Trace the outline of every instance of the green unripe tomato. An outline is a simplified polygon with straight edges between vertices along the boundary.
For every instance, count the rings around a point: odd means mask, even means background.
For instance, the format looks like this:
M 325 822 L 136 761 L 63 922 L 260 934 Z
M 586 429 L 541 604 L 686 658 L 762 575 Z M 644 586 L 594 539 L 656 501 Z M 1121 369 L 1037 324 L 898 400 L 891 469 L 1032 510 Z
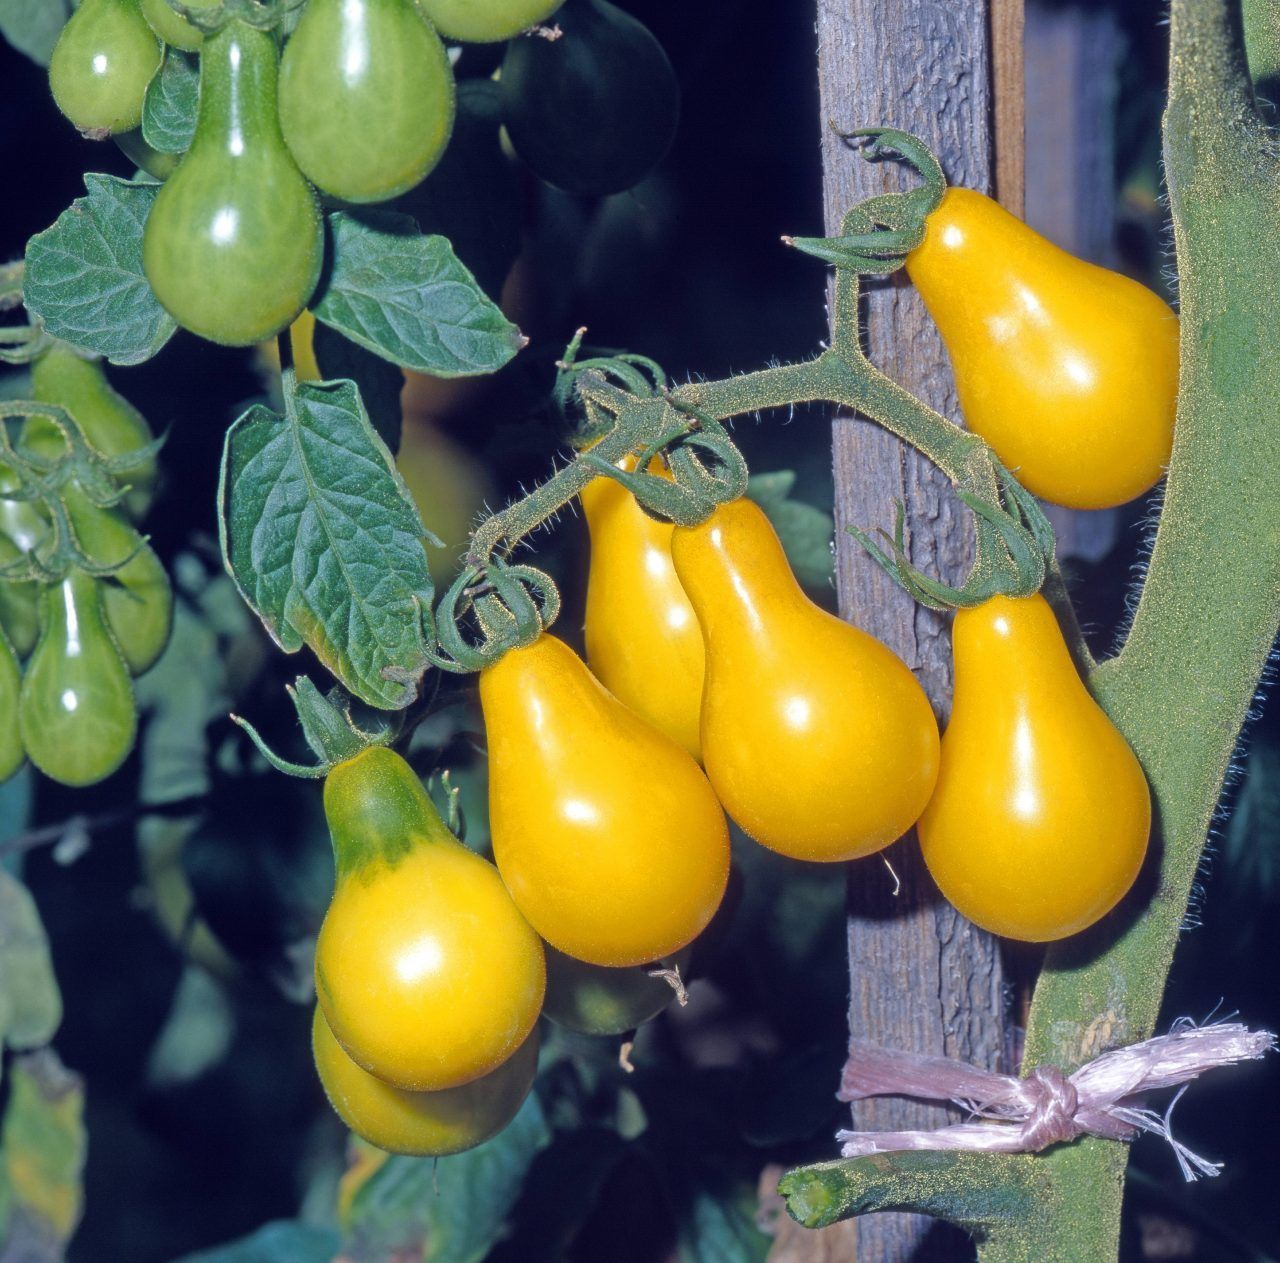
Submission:
M 559 8 L 564 0 L 417 0 L 418 6 L 437 30 L 447 38 L 473 43 L 491 43 L 509 39 L 546 19 Z
M 49 67 L 50 87 L 59 109 L 81 132 L 105 134 L 126 131 L 139 126 L 146 89 L 161 62 L 161 46 L 138 8 L 138 0 L 85 0 L 65 25 L 54 48 Z
M 543 1006 L 543 1015 L 568 1029 L 591 1035 L 621 1035 L 652 1019 L 675 999 L 676 992 L 670 981 L 654 972 L 658 969 L 677 970 L 683 975 L 691 953 L 691 947 L 686 947 L 672 957 L 653 966 L 611 968 L 594 965 L 573 958 L 546 944 L 545 948 L 547 965 L 547 988 Z
M 141 170 L 157 181 L 164 182 L 178 166 L 182 155 L 159 152 L 147 144 L 142 135 L 141 128 L 131 130 L 114 135 L 113 139 L 122 152 Z
M 314 194 L 284 145 L 277 114 L 277 52 L 272 36 L 237 19 L 206 39 L 201 50 L 199 110 L 193 144 L 176 171 L 161 188 L 146 224 L 143 247 L 144 271 L 159 300 L 182 326 L 213 342 L 236 347 L 260 342 L 285 328 L 303 309 L 319 278 L 323 254 L 322 226 Z
M 150 444 L 154 436 L 144 416 L 110 385 L 100 361 L 85 359 L 63 344 L 56 344 L 34 362 L 31 374 L 33 399 L 59 405 L 69 412 L 90 444 L 106 457 L 120 457 Z M 120 478 L 130 486 L 122 503 L 133 521 L 141 520 L 151 501 L 157 476 L 156 458 L 152 454 Z M 57 425 L 47 418 L 30 417 L 23 428 L 22 446 L 40 455 L 55 458 L 63 451 L 64 441 Z
M 7 637 L 0 629 L 0 782 L 6 781 L 22 766 L 26 756 L 19 732 L 18 713 L 18 702 L 21 685 L 21 672 L 17 657 Z
M 19 657 L 25 657 L 34 646 L 38 632 L 38 620 L 36 606 L 37 584 L 33 581 L 15 581 L 0 579 L 0 631 L 6 636 L 13 649 Z M 0 529 L 0 569 L 21 560 L 22 552 Z
M 191 52 L 199 49 L 203 41 L 203 32 L 173 10 L 165 0 L 141 0 L 141 9 L 148 23 L 164 43 L 181 50 Z M 183 0 L 187 7 L 192 9 L 213 7 L 220 0 Z
M 437 163 L 449 141 L 454 115 L 454 78 L 444 46 L 410 0 L 310 0 L 281 58 L 279 97 L 280 124 L 287 146 L 306 177 L 325 193 L 351 203 L 377 202 L 393 197 L 418 184 Z
M 663 159 L 675 136 L 679 112 L 679 92 L 675 75 L 662 47 L 645 26 L 605 0 L 570 0 L 555 17 L 562 34 L 555 41 L 529 38 L 511 41 L 504 58 L 500 77 L 505 125 L 515 151 L 542 180 L 571 193 L 601 195 L 624 191 L 643 179 Z
M 120 767 L 132 748 L 136 733 L 136 708 L 129 673 L 103 617 L 98 582 L 84 572 L 72 571 L 63 581 L 46 586 L 40 596 L 41 633 L 26 669 L 19 696 L 18 717 L 21 740 L 32 762 L 49 777 L 69 786 L 85 786 L 102 780 Z

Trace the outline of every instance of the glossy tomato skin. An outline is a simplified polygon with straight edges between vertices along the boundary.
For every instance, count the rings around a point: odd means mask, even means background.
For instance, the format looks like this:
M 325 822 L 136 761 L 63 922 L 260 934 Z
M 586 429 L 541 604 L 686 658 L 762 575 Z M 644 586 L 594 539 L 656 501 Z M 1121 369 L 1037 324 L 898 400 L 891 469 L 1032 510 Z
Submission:
M 198 50 L 203 42 L 203 34 L 200 29 L 175 12 L 165 0 L 141 0 L 141 10 L 146 20 L 159 38 L 166 44 L 184 51 L 192 52 Z M 182 0 L 188 9 L 211 8 L 219 0 Z
M 670 559 L 673 527 L 647 515 L 623 486 L 609 477 L 597 477 L 580 494 L 591 540 L 585 623 L 586 659 L 596 677 L 620 700 L 697 759 L 701 759 L 700 718 L 706 652 L 697 618 Z
M 303 174 L 322 191 L 349 203 L 386 201 L 419 183 L 438 162 L 448 143 L 454 116 L 454 79 L 448 57 L 438 36 L 409 0 L 310 0 L 284 51 L 280 66 L 279 115 L 284 140 Z
M 560 1026 L 580 1033 L 599 1036 L 622 1035 L 653 1019 L 677 998 L 674 986 L 654 970 L 675 969 L 683 976 L 692 950 L 687 947 L 667 959 L 648 966 L 609 968 L 588 964 L 547 946 L 548 979 L 543 1015 Z
M 937 789 L 918 827 L 925 862 L 944 895 L 970 920 L 994 933 L 1034 943 L 1058 939 L 1080 932 L 1111 910 L 1131 886 L 1144 860 L 1151 823 L 1150 796 L 1142 767 L 1121 734 L 1083 686 L 1048 603 L 1039 595 L 1023 598 L 997 597 L 977 607 L 958 611 L 954 624 L 955 688 L 953 712 L 943 741 L 942 766 Z
M 24 746 L 34 765 L 53 779 L 75 788 L 98 782 L 117 770 L 132 748 L 136 732 L 136 709 L 129 673 L 102 614 L 98 581 L 81 571 L 72 571 L 62 582 L 48 585 L 40 595 L 41 634 L 25 670 L 19 700 L 19 728 Z
M 65 407 L 93 447 L 108 457 L 124 456 L 153 442 L 154 435 L 142 414 L 110 385 L 100 361 L 84 358 L 65 346 L 57 343 L 33 363 L 31 371 L 32 398 Z M 122 503 L 132 520 L 139 521 L 151 503 L 157 478 L 156 458 L 150 455 L 120 478 L 130 486 Z M 65 445 L 57 426 L 48 418 L 30 417 L 23 427 L 23 446 L 42 455 L 56 457 Z
M 412 769 L 395 752 L 374 747 L 333 768 L 325 782 L 325 809 L 335 848 L 338 882 L 317 942 L 316 977 L 319 1002 L 333 1034 L 358 1064 L 382 1080 L 413 1092 L 453 1088 L 492 1072 L 517 1051 L 535 1025 L 546 985 L 542 944 L 514 905 L 493 865 L 464 847 L 447 829 Z
M 703 525 L 675 528 L 671 548 L 676 570 L 698 616 L 708 651 L 700 736 L 707 775 L 730 816 L 756 841 L 797 860 L 840 861 L 865 856 L 886 846 L 908 830 L 924 808 L 937 778 L 939 731 L 927 697 L 907 667 L 879 641 L 819 608 L 802 592 L 764 511 L 747 499 L 723 505 Z
M 924 243 L 907 256 L 906 268 L 931 313 L 950 355 L 966 425 L 986 439 L 1024 485 L 1047 500 L 1073 508 L 1094 509 L 1125 503 L 1151 488 L 1163 475 L 1171 454 L 1179 367 L 1179 318 L 1161 298 L 1129 278 L 1082 261 L 1062 251 L 979 192 L 952 187 L 927 221 Z
M 678 83 L 663 48 L 644 25 L 606 0 L 569 0 L 555 17 L 562 34 L 557 40 L 513 39 L 503 60 L 500 83 L 506 127 L 515 151 L 541 179 L 572 194 L 601 195 L 625 191 L 649 174 L 665 156 L 676 135 L 680 104 Z
M 550 17 L 562 4 L 564 0 L 417 0 L 418 6 L 439 33 L 447 38 L 472 43 L 491 43 L 509 39 Z
M 347 1055 L 330 1030 L 318 1005 L 313 1016 L 312 1045 L 318 1075 L 332 1107 L 350 1128 L 368 1142 L 388 1152 L 417 1156 L 442 1156 L 465 1151 L 492 1137 L 510 1122 L 529 1093 L 537 1067 L 539 1040 L 535 1030 L 500 1067 L 483 1077 L 457 1087 L 431 1092 L 409 1092 L 387 1083 L 362 1068 Z
M 708 924 L 723 895 L 728 875 L 728 830 L 721 807 L 697 764 L 682 748 L 646 724 L 607 691 L 565 643 L 545 633 L 531 645 L 511 650 L 480 674 L 480 692 L 488 736 L 490 763 L 490 824 L 496 863 L 517 904 L 541 936 L 564 953 L 598 966 L 642 965 L 678 951 Z
M 63 28 L 52 54 L 49 69 L 51 91 L 60 110 L 77 128 L 86 133 L 116 133 L 139 127 L 146 88 L 161 63 L 161 46 L 143 17 L 136 0 L 85 0 Z
M 205 40 L 201 53 L 200 98 L 194 141 L 175 173 L 162 185 L 145 227 L 143 257 L 145 273 L 159 300 L 180 324 L 210 341 L 233 346 L 250 345 L 278 333 L 299 314 L 318 282 L 323 253 L 321 222 L 314 194 L 289 154 L 281 136 L 276 105 L 277 55 L 273 36 L 235 19 Z
M 2 627 L 0 627 L 0 783 L 9 779 L 25 762 L 25 751 L 20 737 L 18 716 L 21 681 L 21 670 L 16 654 Z

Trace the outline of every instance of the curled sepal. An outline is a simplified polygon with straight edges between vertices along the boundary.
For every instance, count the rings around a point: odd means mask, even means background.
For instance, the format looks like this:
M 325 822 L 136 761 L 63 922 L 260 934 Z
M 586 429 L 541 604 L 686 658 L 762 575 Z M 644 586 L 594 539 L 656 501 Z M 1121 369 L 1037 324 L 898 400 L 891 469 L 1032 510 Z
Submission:
M 782 238 L 786 244 L 838 267 L 864 274 L 888 274 L 901 266 L 906 256 L 923 242 L 926 218 L 938 207 L 947 186 L 940 164 L 925 142 L 912 134 L 893 129 L 873 128 L 836 133 L 845 141 L 861 144 L 861 155 L 872 162 L 886 155 L 899 158 L 919 176 L 923 183 L 907 191 L 878 195 L 858 204 L 844 226 L 860 228 L 831 238 Z
M 929 577 L 910 563 L 905 550 L 904 505 L 896 502 L 894 534 L 878 533 L 889 544 L 889 552 L 867 533 L 853 526 L 845 527 L 875 561 L 918 602 L 934 610 L 977 606 L 997 595 L 1026 596 L 1041 590 L 1055 552 L 1053 528 L 1032 496 L 1021 487 L 1011 473 L 992 456 L 991 461 L 999 487 L 999 502 L 958 488 L 957 495 L 976 516 L 976 557 L 967 579 L 957 588 Z
M 498 660 L 506 651 L 530 644 L 559 617 L 560 597 L 554 581 L 544 572 L 530 566 L 513 564 L 495 558 L 484 565 L 470 565 L 463 569 L 441 599 L 433 619 L 437 650 L 428 650 L 432 663 L 444 670 L 459 674 L 476 672 Z
M 322 779 L 335 766 L 372 747 L 389 745 L 399 733 L 399 721 L 390 722 L 372 732 L 359 728 L 351 714 L 351 698 L 341 689 L 335 686 L 326 697 L 307 677 L 300 676 L 287 691 L 294 705 L 307 742 L 320 761 L 316 766 L 303 765 L 284 759 L 273 751 L 255 727 L 241 716 L 231 714 L 231 719 L 245 731 L 264 758 L 278 771 L 301 778 Z
M 178 0 L 164 0 L 174 13 L 202 33 L 208 34 L 220 29 L 234 18 L 261 30 L 273 30 L 281 24 L 289 13 L 301 7 L 307 0 L 222 0 L 219 4 L 191 5 Z
M 666 389 L 667 377 L 660 365 L 649 357 L 633 353 L 601 354 L 579 359 L 586 328 L 581 326 L 575 333 L 557 366 L 557 375 L 552 397 L 560 416 L 576 426 L 575 444 L 584 445 L 596 441 L 609 427 L 609 422 L 601 419 L 598 409 L 579 394 L 579 383 L 583 373 L 591 373 L 639 398 L 656 398 Z

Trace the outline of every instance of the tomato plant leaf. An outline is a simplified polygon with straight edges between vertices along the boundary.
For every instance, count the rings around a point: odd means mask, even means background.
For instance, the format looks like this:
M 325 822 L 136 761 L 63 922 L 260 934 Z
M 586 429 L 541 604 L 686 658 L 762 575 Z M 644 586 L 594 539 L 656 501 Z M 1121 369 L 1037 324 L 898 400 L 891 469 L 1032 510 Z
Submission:
M 83 1089 L 79 1077 L 68 1071 L 50 1048 L 16 1058 L 11 1067 L 7 1105 L 0 1126 L 0 1263 L 61 1263 L 64 1248 L 79 1220 L 82 1207 L 81 1175 L 86 1148 L 83 1118 Z
M 27 245 L 23 298 L 29 312 L 55 337 L 121 365 L 135 365 L 150 359 L 164 346 L 178 327 L 149 288 L 142 266 L 142 233 L 159 186 L 90 172 L 84 176 L 88 196 L 76 200 L 51 227 L 31 238 Z
M 197 57 L 168 47 L 162 66 L 149 85 L 144 101 L 141 126 L 143 138 L 151 147 L 162 153 L 181 154 L 189 148 L 194 135 L 198 93 L 199 73 Z
M 480 1263 L 504 1233 L 506 1222 L 519 1197 L 526 1175 L 536 1156 L 551 1143 L 551 1132 L 536 1095 L 531 1095 L 509 1126 L 492 1139 L 470 1151 L 438 1160 L 390 1156 L 357 1188 L 347 1215 L 343 1257 L 353 1263 L 379 1263 L 398 1257 L 421 1259 L 423 1263 Z
M 184 1256 L 174 1263 L 331 1263 L 338 1247 L 338 1234 L 333 1229 L 294 1221 L 277 1221 L 267 1224 L 249 1236 L 228 1244 Z
M 832 538 L 835 527 L 831 515 L 803 501 L 790 497 L 797 477 L 794 471 L 784 470 L 750 476 L 747 495 L 760 506 L 775 528 L 796 576 L 805 587 L 828 588 L 833 580 Z
M 71 12 L 70 0 L 0 0 L 0 33 L 13 47 L 41 65 L 47 65 L 58 37 Z
M 400 366 L 444 378 L 492 373 L 507 363 L 525 343 L 523 337 L 479 287 L 444 237 L 424 235 L 410 216 L 388 212 L 334 213 L 328 216 L 330 268 L 312 308 L 316 318 L 372 352 Z
M 325 325 L 316 323 L 313 339 L 313 351 L 325 380 L 348 379 L 356 383 L 374 429 L 393 454 L 399 451 L 402 422 L 401 392 L 404 386 L 404 376 L 399 368 Z
M 30 893 L 15 877 L 0 869 L 0 1050 L 5 1046 L 21 1051 L 47 1044 L 61 1023 L 62 1007 L 43 926 Z
M 756 1201 L 753 1190 L 744 1185 L 729 1196 L 717 1196 L 705 1189 L 696 1189 L 682 1206 L 677 1221 L 678 1252 L 681 1263 L 764 1263 L 773 1242 L 758 1228 L 755 1219 Z
M 374 432 L 354 382 L 298 383 L 286 392 L 283 418 L 261 403 L 250 408 L 228 430 L 219 491 L 222 552 L 241 593 L 279 646 L 290 654 L 307 645 L 348 690 L 373 706 L 391 710 L 408 704 L 428 663 L 422 616 L 433 596 L 423 543 L 429 537 L 387 447 Z

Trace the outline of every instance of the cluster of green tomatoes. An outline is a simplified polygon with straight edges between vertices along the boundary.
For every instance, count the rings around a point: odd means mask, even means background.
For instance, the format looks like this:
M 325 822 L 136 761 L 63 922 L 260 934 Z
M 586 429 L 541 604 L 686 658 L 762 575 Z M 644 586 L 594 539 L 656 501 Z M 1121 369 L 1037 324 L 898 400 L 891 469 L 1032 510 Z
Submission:
M 438 163 L 449 142 L 454 120 L 456 82 L 444 39 L 474 42 L 511 41 L 499 74 L 503 117 L 512 146 L 537 175 L 574 193 L 605 194 L 629 188 L 667 152 L 679 108 L 675 78 L 660 45 L 642 24 L 603 0 L 385 0 L 306 0 L 281 52 L 279 32 L 250 22 L 232 0 L 85 0 L 64 28 L 49 65 L 52 91 L 62 112 L 88 136 L 130 135 L 141 121 L 146 91 L 161 65 L 164 45 L 199 56 L 199 93 L 194 138 L 155 200 L 144 231 L 144 268 L 157 298 L 180 325 L 214 342 L 240 346 L 278 334 L 306 306 L 320 279 L 326 246 L 317 191 L 330 206 L 388 202 L 416 187 Z M 555 26 L 521 34 L 548 18 Z
M 56 495 L 45 499 L 24 486 L 14 469 L 0 465 L 0 569 L 9 573 L 0 583 L 0 781 L 12 776 L 28 757 L 45 775 L 70 786 L 86 786 L 115 772 L 133 747 L 137 723 L 132 678 L 150 669 L 168 642 L 172 618 L 172 592 L 162 563 L 135 528 L 150 504 L 156 475 L 153 436 L 143 416 L 109 385 L 100 364 L 56 343 L 32 364 L 32 396 L 37 402 L 54 406 L 54 413 L 28 416 L 17 439 L 21 454 L 50 475 L 62 470 Z M 58 418 L 66 414 L 75 426 L 74 437 Z M 89 448 L 74 462 L 72 447 Z

